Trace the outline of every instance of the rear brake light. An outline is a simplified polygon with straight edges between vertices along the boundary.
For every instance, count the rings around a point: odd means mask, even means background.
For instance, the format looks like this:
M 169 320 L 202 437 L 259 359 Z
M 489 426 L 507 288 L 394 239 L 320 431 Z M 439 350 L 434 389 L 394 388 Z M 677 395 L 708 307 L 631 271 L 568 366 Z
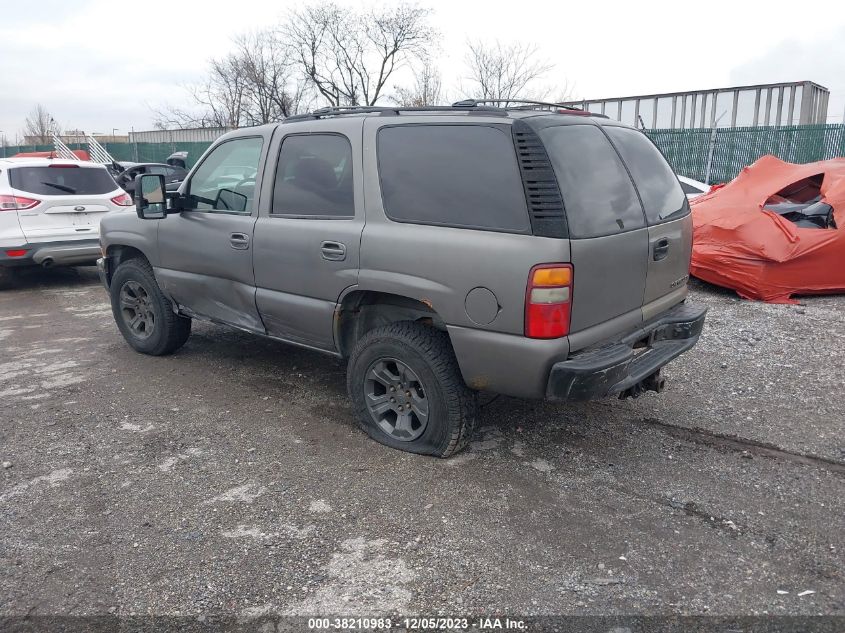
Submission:
M 530 272 L 526 294 L 525 333 L 526 337 L 548 339 L 566 336 L 569 331 L 571 308 L 573 269 L 570 264 L 544 264 L 533 267 Z
M 6 250 L 5 253 L 8 257 L 21 257 L 27 254 L 27 249 L 15 249 L 13 250 Z
M 20 196 L 0 195 L 0 211 L 17 211 L 30 209 L 40 204 L 40 200 Z
M 79 168 L 79 165 L 71 164 L 50 164 L 49 167 L 52 168 Z
M 111 198 L 111 202 L 116 205 L 121 206 L 129 206 L 133 205 L 133 198 L 126 193 L 122 193 L 122 194 L 115 197 Z

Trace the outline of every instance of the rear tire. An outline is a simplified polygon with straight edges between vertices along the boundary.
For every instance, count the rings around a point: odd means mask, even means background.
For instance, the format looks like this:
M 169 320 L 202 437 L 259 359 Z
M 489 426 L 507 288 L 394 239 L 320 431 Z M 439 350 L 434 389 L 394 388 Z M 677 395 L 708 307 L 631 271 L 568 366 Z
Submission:
M 162 293 L 156 281 L 152 268 L 145 259 L 131 259 L 119 265 L 112 278 L 110 286 L 110 296 L 114 318 L 121 333 L 129 345 L 138 352 L 155 356 L 171 354 L 182 346 L 188 339 L 191 329 L 191 319 L 174 313 L 173 305 Z
M 447 334 L 430 326 L 412 322 L 397 322 L 370 331 L 357 342 L 350 357 L 347 375 L 347 387 L 359 425 L 376 441 L 396 449 L 446 458 L 462 450 L 470 441 L 478 416 L 477 395 L 465 385 Z

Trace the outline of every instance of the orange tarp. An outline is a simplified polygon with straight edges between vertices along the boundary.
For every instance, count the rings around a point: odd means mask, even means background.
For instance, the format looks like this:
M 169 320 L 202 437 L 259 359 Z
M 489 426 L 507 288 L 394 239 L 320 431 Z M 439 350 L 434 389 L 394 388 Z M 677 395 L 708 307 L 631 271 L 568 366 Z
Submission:
M 801 165 L 784 162 L 773 156 L 764 156 L 745 169 L 730 183 L 692 201 L 694 233 L 691 273 L 700 279 L 736 290 L 742 297 L 776 303 L 790 303 L 793 295 L 845 292 L 845 157 Z M 796 182 L 823 174 L 820 190 L 822 201 L 832 206 L 836 228 L 803 228 L 778 214 L 763 208 L 773 196 Z

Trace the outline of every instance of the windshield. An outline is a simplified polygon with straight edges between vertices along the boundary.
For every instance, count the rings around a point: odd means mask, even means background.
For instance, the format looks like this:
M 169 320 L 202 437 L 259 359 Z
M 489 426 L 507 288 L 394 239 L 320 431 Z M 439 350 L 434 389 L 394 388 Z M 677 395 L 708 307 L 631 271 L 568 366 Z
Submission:
M 98 168 L 71 166 L 38 166 L 36 167 L 16 167 L 9 170 L 10 187 L 18 190 L 39 195 L 93 195 L 110 193 L 119 188 L 114 180 L 105 168 Z

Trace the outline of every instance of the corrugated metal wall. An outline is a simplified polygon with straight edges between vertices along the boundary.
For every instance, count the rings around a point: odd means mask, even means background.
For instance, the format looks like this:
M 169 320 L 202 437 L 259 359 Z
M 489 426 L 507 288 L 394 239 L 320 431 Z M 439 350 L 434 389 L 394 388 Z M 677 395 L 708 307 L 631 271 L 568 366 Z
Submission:
M 131 131 L 129 134 L 129 143 L 196 143 L 200 142 L 211 143 L 230 130 L 227 128 L 194 128 L 190 129 L 162 130 L 138 131 Z

